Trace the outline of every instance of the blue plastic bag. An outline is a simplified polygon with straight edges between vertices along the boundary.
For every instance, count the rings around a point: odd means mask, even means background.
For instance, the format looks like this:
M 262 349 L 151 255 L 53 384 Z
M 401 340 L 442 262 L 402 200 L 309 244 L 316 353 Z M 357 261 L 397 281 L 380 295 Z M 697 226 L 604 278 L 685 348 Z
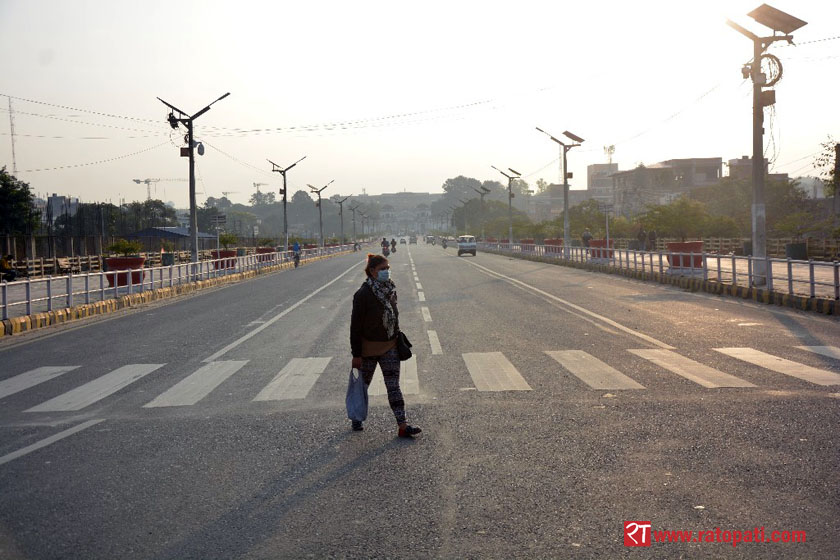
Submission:
M 366 420 L 368 411 L 368 389 L 361 374 L 358 369 L 351 368 L 346 397 L 346 404 L 348 419 L 361 422 Z

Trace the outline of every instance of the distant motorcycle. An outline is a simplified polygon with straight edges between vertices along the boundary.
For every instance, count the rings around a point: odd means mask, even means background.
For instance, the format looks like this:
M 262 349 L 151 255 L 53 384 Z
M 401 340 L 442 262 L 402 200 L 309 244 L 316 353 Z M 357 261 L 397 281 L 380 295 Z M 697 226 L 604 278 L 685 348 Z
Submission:
M 383 251 L 382 252 L 383 256 L 387 257 L 390 255 L 390 251 L 387 247 L 383 247 Z
M 300 253 L 295 251 L 293 259 L 294 261 L 294 267 L 297 268 L 299 267 L 300 263 Z
M 447 248 L 447 242 L 444 238 L 444 240 L 442 240 L 442 248 L 445 249 Z

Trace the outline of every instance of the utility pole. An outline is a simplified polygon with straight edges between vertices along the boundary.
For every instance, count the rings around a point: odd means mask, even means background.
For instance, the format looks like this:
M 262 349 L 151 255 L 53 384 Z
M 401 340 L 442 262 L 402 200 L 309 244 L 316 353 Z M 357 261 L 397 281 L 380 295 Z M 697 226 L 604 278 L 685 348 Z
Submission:
M 189 157 L 189 187 L 190 209 L 191 260 L 194 265 L 198 262 L 198 237 L 195 175 L 195 163 L 194 154 L 196 146 L 194 140 L 194 120 L 208 111 L 212 105 L 230 95 L 229 91 L 196 113 L 190 116 L 181 110 L 158 97 L 157 99 L 172 110 L 168 117 L 168 122 L 173 129 L 178 129 L 179 124 L 183 124 L 187 129 L 187 148 L 181 148 L 181 157 Z M 202 144 L 199 148 L 199 155 L 203 155 L 204 149 Z M 178 113 L 180 117 L 175 117 L 174 111 Z
M 581 145 L 584 140 L 578 136 L 568 131 L 564 131 L 563 134 L 574 142 L 568 144 L 556 138 L 538 127 L 535 128 L 548 136 L 559 145 L 561 164 L 561 173 L 564 195 L 564 258 L 568 259 L 570 254 L 570 232 L 569 209 L 569 187 L 568 180 L 570 176 L 567 169 L 567 153 L 570 149 Z
M 513 181 L 519 178 L 522 174 L 510 168 L 507 169 L 515 175 L 510 175 L 496 167 L 491 165 L 492 168 L 498 171 L 508 179 L 509 203 L 509 236 L 508 243 L 513 244 L 512 221 L 512 201 L 514 194 L 512 191 L 512 187 Z
M 335 195 L 332 200 L 339 205 L 339 209 L 341 229 L 341 244 L 344 245 L 345 243 L 344 231 L 343 218 L 343 203 L 348 200 L 351 196 L 348 196 L 342 199 L 341 200 L 340 195 Z
M 742 75 L 745 79 L 749 77 L 753 83 L 753 144 L 752 167 L 753 190 L 752 217 L 752 243 L 753 255 L 756 259 L 753 263 L 753 285 L 763 285 L 767 284 L 766 223 L 766 213 L 764 197 L 764 186 L 766 172 L 763 153 L 763 135 L 764 107 L 775 104 L 775 90 L 762 91 L 764 87 L 770 88 L 781 79 L 782 71 L 781 61 L 773 55 L 764 53 L 775 41 L 784 40 L 792 45 L 793 39 L 791 33 L 807 23 L 768 5 L 764 4 L 746 15 L 774 31 L 774 35 L 767 37 L 760 37 L 728 19 L 726 24 L 753 41 L 753 60 L 742 68 Z M 762 71 L 762 60 L 768 62 L 768 70 L 774 74 L 769 76 Z M 779 31 L 784 35 L 775 35 Z
M 12 100 L 11 96 L 7 96 L 8 98 L 9 115 L 10 127 L 11 151 L 12 159 L 12 169 L 13 175 L 17 176 L 17 170 L 15 150 L 15 133 L 14 114 L 12 104 Z
M 312 191 L 318 195 L 318 200 L 317 204 L 319 211 L 319 221 L 320 243 L 322 250 L 324 247 L 323 226 L 322 217 L 322 204 L 321 192 L 334 182 L 334 180 L 332 180 L 320 189 L 318 189 L 309 184 L 307 185 Z
M 288 251 L 288 231 L 287 208 L 287 183 L 286 176 L 287 172 L 303 160 L 308 156 L 304 156 L 292 164 L 285 168 L 279 166 L 270 160 L 266 160 L 272 164 L 272 172 L 280 172 L 283 178 L 283 188 L 279 191 L 283 196 L 284 235 L 284 253 Z

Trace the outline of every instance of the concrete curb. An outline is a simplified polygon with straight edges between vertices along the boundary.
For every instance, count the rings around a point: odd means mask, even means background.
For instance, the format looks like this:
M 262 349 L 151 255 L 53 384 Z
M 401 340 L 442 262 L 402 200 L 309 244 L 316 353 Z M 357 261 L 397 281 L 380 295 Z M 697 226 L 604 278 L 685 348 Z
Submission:
M 607 265 L 576 262 L 563 262 L 559 260 L 541 256 L 510 253 L 488 250 L 483 250 L 483 252 L 538 262 L 610 274 L 616 274 L 635 279 L 672 285 L 695 292 L 700 291 L 717 295 L 724 295 L 752 300 L 759 303 L 770 304 L 829 315 L 837 315 L 840 311 L 840 302 L 832 299 L 793 295 L 756 287 L 736 286 L 711 280 L 646 271 L 613 268 Z
M 11 336 L 50 326 L 74 321 L 88 317 L 113 313 L 126 308 L 135 307 L 152 301 L 175 298 L 182 295 L 190 294 L 213 287 L 233 283 L 286 269 L 293 268 L 293 263 L 282 263 L 282 264 L 181 285 L 154 289 L 122 296 L 118 298 L 56 310 L 2 320 L 2 330 L 0 330 L 0 337 Z M 352 250 L 308 259 L 307 263 L 352 253 Z

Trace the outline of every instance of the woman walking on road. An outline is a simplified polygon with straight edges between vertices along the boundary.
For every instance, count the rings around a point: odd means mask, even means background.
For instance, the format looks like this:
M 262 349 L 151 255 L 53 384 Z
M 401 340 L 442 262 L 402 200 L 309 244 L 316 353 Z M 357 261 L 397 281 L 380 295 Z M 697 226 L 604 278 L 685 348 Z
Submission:
M 403 396 L 399 386 L 400 362 L 397 347 L 399 328 L 396 290 L 394 282 L 390 278 L 390 269 L 388 261 L 384 256 L 369 254 L 365 270 L 367 278 L 358 291 L 354 294 L 351 321 L 351 335 L 352 367 L 359 369 L 367 389 L 371 381 L 378 362 L 382 371 L 389 403 L 397 422 L 399 437 L 409 438 L 420 433 L 422 429 L 407 424 Z M 352 421 L 352 429 L 360 432 L 363 428 L 362 422 Z

